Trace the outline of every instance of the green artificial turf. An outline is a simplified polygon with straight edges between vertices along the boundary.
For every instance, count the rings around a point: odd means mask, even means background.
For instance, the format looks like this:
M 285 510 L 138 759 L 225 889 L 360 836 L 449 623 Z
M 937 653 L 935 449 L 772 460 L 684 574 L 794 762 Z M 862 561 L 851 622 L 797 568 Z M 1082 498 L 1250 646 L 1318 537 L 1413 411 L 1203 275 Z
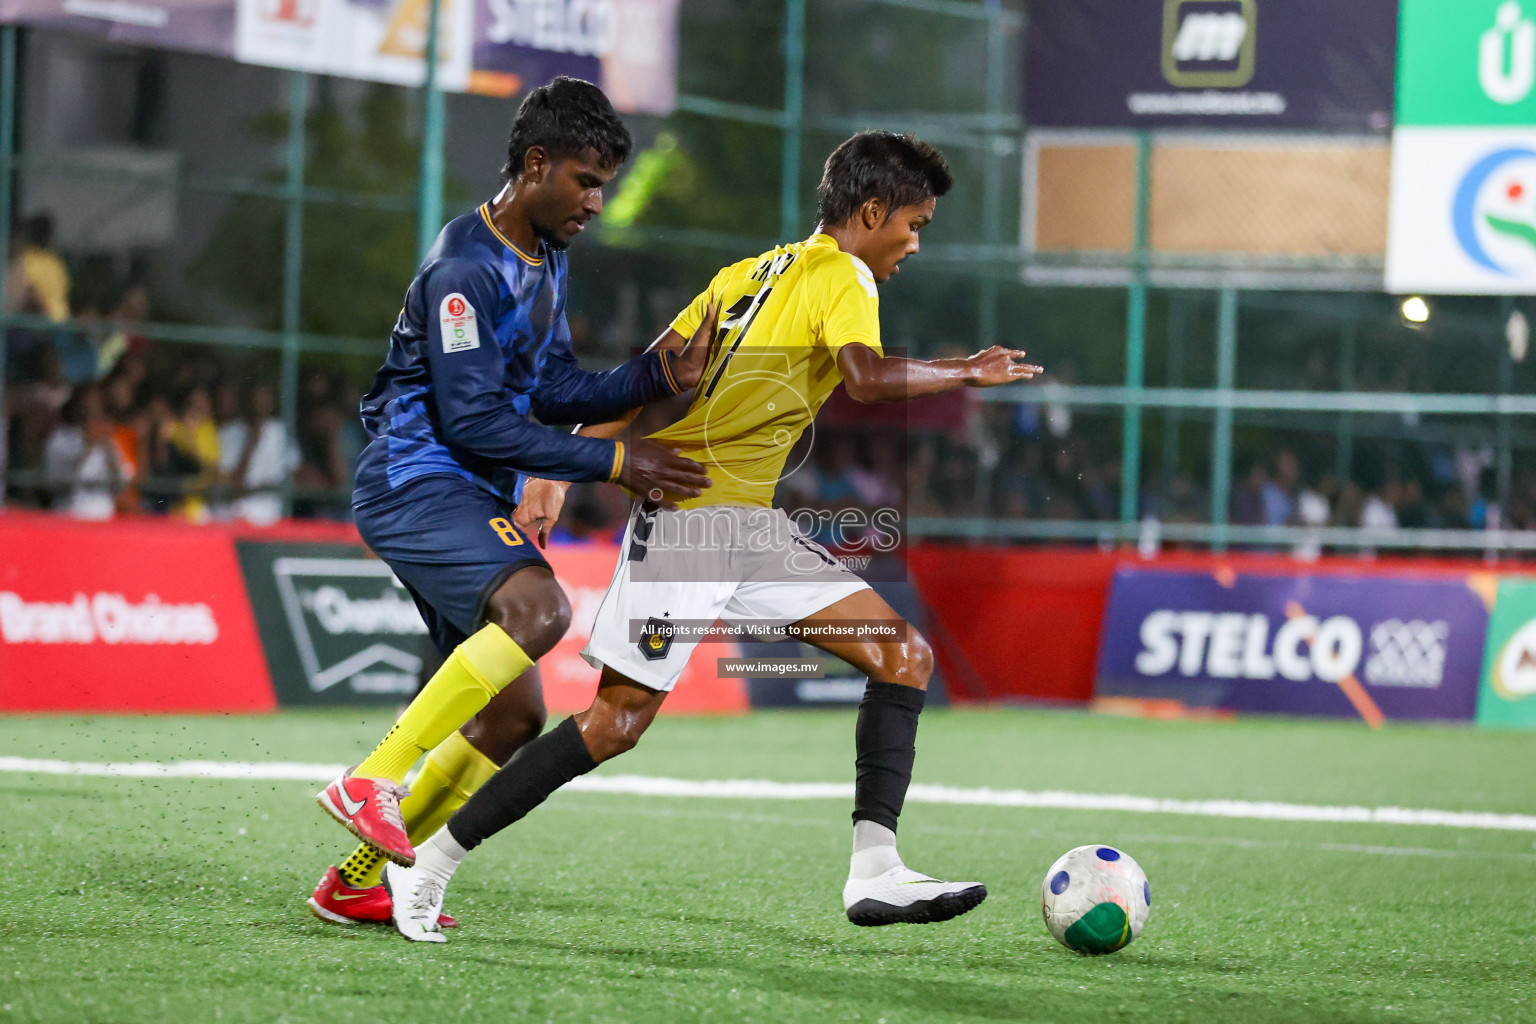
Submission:
M 455 880 L 447 908 L 464 922 L 444 946 L 409 946 L 386 928 L 340 928 L 315 921 L 301 902 L 323 869 L 348 850 L 347 835 L 317 811 L 310 783 L 70 777 L 0 772 L 5 870 L 0 876 L 0 1022 L 672 1021 L 677 1021 L 1536 1021 L 1536 833 L 915 804 L 903 815 L 902 853 L 919 870 L 986 881 L 993 895 L 971 915 L 938 926 L 855 929 L 840 914 L 849 833 L 845 801 L 716 800 L 564 793 L 474 854 Z M 1268 720 L 1215 723 L 1151 722 L 1015 710 L 924 714 L 918 782 L 1139 795 L 1536 813 L 1536 736 L 1465 729 Z M 358 759 L 387 727 L 388 713 L 350 711 L 233 718 L 0 718 L 0 755 L 92 761 L 151 759 L 342 762 Z M 602 771 L 701 778 L 849 781 L 852 715 L 826 712 L 660 720 L 640 748 Z M 1153 881 L 1153 913 L 1143 937 L 1115 956 L 1082 959 L 1053 943 L 1039 918 L 1039 884 L 1047 866 L 1068 847 L 1110 842 L 1135 855 Z

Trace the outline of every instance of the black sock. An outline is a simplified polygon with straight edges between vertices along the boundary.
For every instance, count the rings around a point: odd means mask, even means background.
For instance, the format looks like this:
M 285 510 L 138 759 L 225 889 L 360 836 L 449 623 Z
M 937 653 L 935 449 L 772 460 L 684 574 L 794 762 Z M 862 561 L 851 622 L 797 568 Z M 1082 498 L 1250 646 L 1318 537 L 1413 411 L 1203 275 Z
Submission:
M 924 704 L 925 691 L 905 685 L 871 681 L 867 685 L 856 723 L 856 772 L 854 821 L 869 820 L 895 831 L 910 781 L 915 757 L 915 741 L 919 716 Z
M 524 817 L 556 790 L 576 777 L 597 767 L 583 740 L 574 718 L 567 718 L 554 729 L 525 745 L 450 818 L 447 826 L 454 839 L 466 850 L 473 849 L 486 839 Z

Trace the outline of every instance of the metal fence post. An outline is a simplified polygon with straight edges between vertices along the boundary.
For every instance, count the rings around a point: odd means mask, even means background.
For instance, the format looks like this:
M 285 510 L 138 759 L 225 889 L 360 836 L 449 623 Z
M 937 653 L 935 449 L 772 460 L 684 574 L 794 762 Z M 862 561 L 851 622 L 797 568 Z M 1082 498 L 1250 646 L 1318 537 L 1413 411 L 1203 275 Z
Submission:
M 423 55 L 425 68 L 424 103 L 418 208 L 418 256 L 423 258 L 434 242 L 442 224 L 442 188 L 444 169 L 445 101 L 437 76 L 441 0 L 431 0 L 428 16 L 427 39 Z
M 7 294 L 13 207 L 15 110 L 18 28 L 12 24 L 0 27 L 0 302 Z M 0 411 L 6 408 L 6 367 L 8 360 L 8 330 L 3 307 L 0 305 Z M 10 468 L 8 457 L 10 446 L 6 425 L 0 422 L 0 507 L 4 507 L 7 487 L 6 478 Z
M 1211 498 L 1212 550 L 1219 553 L 1226 551 L 1230 493 L 1233 465 L 1233 422 L 1232 391 L 1234 386 L 1237 342 L 1238 294 L 1234 288 L 1224 288 L 1219 292 L 1218 314 L 1216 386 L 1219 395 L 1212 438 L 1211 480 Z
M 1149 230 L 1151 134 L 1144 131 L 1137 134 L 1134 241 L 1132 256 L 1132 277 L 1128 292 L 1126 340 L 1126 380 L 1127 396 L 1123 411 L 1120 519 L 1121 523 L 1134 523 L 1138 515 L 1142 437 L 1142 413 L 1148 297 L 1147 278 Z
M 292 71 L 288 77 L 288 133 L 286 150 L 285 219 L 279 403 L 280 410 L 289 442 L 297 444 L 298 393 L 301 317 L 301 291 L 303 256 L 303 222 L 306 134 L 310 75 L 304 72 Z M 292 477 L 284 484 L 284 515 L 292 514 Z
M 996 0 L 988 0 L 987 7 L 989 18 L 986 24 L 985 112 L 990 115 L 1000 115 L 1004 109 L 1006 45 L 1000 5 Z M 983 157 L 982 241 L 989 246 L 998 243 L 1000 234 L 1002 180 L 1001 151 L 1005 136 L 993 133 Z M 984 274 L 980 282 L 978 300 L 979 347 L 986 348 L 998 343 L 998 313 L 999 283 L 993 274 Z
M 1499 413 L 1496 422 L 1497 451 L 1496 456 L 1496 500 L 1504 518 L 1499 525 L 1506 530 L 1510 528 L 1507 520 L 1512 481 L 1513 443 L 1513 425 L 1507 413 Z M 1499 306 L 1499 321 L 1493 334 L 1498 357 L 1498 391 L 1502 396 L 1511 393 L 1513 386 L 1513 357 L 1508 340 L 1508 325 L 1517 307 L 1513 295 L 1501 298 Z
M 1340 357 L 1340 391 L 1351 392 L 1356 389 L 1356 366 L 1359 331 L 1358 311 L 1352 306 L 1343 333 Z M 1350 479 L 1352 471 L 1355 414 L 1351 411 L 1341 412 L 1336 434 L 1335 477 L 1340 488 Z
M 783 138 L 781 154 L 781 212 L 780 241 L 787 242 L 798 239 L 798 227 L 805 63 L 806 0 L 787 0 L 785 18 L 785 70 L 783 124 Z
M 1183 384 L 1184 369 L 1184 336 L 1187 330 L 1187 301 L 1181 293 L 1173 292 L 1168 295 L 1167 348 L 1165 363 L 1164 387 L 1173 388 Z M 1179 467 L 1179 457 L 1184 409 L 1175 407 L 1164 410 L 1161 485 L 1166 495 L 1171 489 Z

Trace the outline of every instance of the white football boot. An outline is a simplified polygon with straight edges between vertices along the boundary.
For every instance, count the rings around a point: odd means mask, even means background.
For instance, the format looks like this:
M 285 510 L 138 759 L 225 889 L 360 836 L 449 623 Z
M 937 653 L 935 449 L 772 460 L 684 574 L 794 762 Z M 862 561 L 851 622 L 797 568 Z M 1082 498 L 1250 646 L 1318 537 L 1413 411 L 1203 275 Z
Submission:
M 948 882 L 935 879 L 899 864 L 881 874 L 867 879 L 849 878 L 843 890 L 843 901 L 848 919 L 857 926 L 876 926 L 901 923 L 921 924 L 941 922 L 961 915 L 980 905 L 988 894 L 985 885 L 975 882 Z
M 440 880 L 417 868 L 403 868 L 393 863 L 385 865 L 383 883 L 392 901 L 392 921 L 401 935 L 409 941 L 443 943 L 447 938 L 441 933 L 440 920 L 447 889 Z

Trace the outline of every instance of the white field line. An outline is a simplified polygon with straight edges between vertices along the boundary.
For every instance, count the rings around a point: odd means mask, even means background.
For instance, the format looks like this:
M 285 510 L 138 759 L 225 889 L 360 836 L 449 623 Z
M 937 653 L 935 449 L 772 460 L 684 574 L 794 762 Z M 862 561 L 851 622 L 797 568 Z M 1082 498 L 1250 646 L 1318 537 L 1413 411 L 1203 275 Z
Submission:
M 1383 807 L 1309 805 L 1231 800 L 1176 800 L 1134 796 L 954 787 L 917 784 L 908 791 L 908 803 L 1099 811 L 1287 821 L 1386 824 L 1528 832 L 1536 832 L 1536 815 Z M 199 778 L 325 782 L 336 777 L 345 765 L 286 762 L 84 762 L 0 756 L 0 772 L 62 775 L 155 778 Z M 787 783 L 764 780 L 691 780 L 630 775 L 581 776 L 564 788 L 570 791 L 657 797 L 768 800 L 852 799 L 852 783 Z
M 1260 850 L 1298 850 L 1394 857 L 1450 859 L 1497 859 L 1503 861 L 1536 862 L 1536 853 L 1416 847 L 1258 839 L 1216 835 L 1193 836 L 1155 832 L 1145 833 L 1129 832 L 1116 828 L 1110 842 L 1133 845 L 1156 844 L 1215 846 Z M 842 815 L 807 817 L 656 806 L 627 802 L 605 805 L 595 813 L 738 823 L 764 826 L 846 830 L 848 824 Z M 925 823 L 909 826 L 925 835 L 939 834 L 1015 840 L 1022 836 L 1041 839 L 1079 838 L 1080 829 L 1066 823 L 1057 828 L 999 829 L 982 826 L 955 827 Z M 556 800 L 544 806 L 553 811 L 592 814 L 595 810 L 589 802 Z

